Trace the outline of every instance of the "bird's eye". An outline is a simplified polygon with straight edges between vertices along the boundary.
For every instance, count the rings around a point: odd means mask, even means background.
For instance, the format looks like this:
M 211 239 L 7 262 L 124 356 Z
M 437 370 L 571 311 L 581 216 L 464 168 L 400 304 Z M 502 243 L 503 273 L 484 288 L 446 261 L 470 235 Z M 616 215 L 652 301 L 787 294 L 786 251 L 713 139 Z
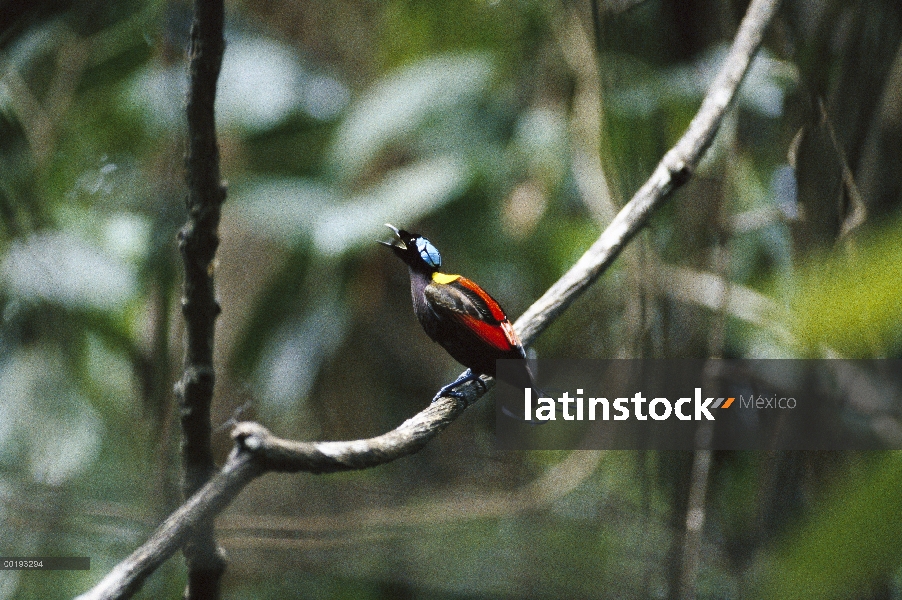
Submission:
M 416 241 L 416 247 L 421 257 L 428 266 L 435 268 L 439 268 L 441 265 L 441 258 L 439 253 L 435 246 L 425 238 L 420 237 Z

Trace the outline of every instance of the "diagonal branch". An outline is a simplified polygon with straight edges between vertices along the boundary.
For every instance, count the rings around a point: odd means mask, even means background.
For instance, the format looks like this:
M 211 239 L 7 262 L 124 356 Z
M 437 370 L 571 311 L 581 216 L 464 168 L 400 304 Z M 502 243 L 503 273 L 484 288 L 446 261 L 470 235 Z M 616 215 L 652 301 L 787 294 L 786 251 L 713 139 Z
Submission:
M 445 397 L 386 434 L 371 439 L 341 442 L 300 442 L 281 440 L 256 423 L 239 423 L 232 432 L 236 444 L 224 468 L 160 526 L 147 542 L 121 563 L 94 588 L 82 596 L 82 600 L 130 597 L 146 578 L 184 543 L 191 528 L 214 517 L 255 477 L 270 471 L 323 473 L 377 466 L 418 451 L 485 392 L 479 385 L 472 383 L 457 389 L 465 396 L 460 399 Z M 673 191 L 689 179 L 711 142 L 761 42 L 764 31 L 776 12 L 780 0 L 753 0 L 741 24 L 727 58 L 705 97 L 698 113 L 681 139 L 663 158 L 651 176 L 592 246 L 516 323 L 517 329 L 526 344 L 533 341 L 595 281 Z
M 650 177 L 618 214 L 598 239 L 558 281 L 518 319 L 515 325 L 524 343 L 528 345 L 549 325 L 611 265 L 625 246 L 639 231 L 654 211 L 679 187 L 689 179 L 697 167 L 705 151 L 711 144 L 761 41 L 767 25 L 772 19 L 779 5 L 779 0 L 754 0 L 750 5 L 737 33 L 727 57 L 705 96 L 698 112 L 691 122 L 688 129 L 674 147 L 666 153 Z

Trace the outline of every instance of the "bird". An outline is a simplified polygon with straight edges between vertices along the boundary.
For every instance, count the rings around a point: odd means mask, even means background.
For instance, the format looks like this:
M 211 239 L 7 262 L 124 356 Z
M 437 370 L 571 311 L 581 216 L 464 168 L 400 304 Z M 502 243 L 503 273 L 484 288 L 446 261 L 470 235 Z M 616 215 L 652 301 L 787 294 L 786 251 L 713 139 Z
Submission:
M 473 379 L 485 388 L 479 376 L 484 374 L 496 378 L 496 360 L 501 359 L 527 359 L 524 347 L 506 314 L 497 301 L 472 280 L 457 274 L 448 274 L 441 271 L 442 259 L 438 250 L 426 237 L 386 224 L 397 237 L 391 242 L 378 241 L 388 247 L 408 266 L 414 312 L 427 335 L 467 369 L 457 380 L 441 388 L 433 399 L 433 403 L 443 396 L 463 397 L 453 389 Z M 533 379 L 525 360 L 522 369 L 516 367 L 511 375 L 505 375 L 505 381 L 521 388 L 532 387 Z

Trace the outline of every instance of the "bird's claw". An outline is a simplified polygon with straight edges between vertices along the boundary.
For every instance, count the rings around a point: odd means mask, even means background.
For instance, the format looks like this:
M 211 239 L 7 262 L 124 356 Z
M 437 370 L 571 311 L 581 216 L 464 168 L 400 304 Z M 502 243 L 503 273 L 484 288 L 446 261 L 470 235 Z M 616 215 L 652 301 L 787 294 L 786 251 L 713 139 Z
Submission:
M 440 390 L 431 401 L 433 404 L 439 400 L 443 397 L 453 397 L 459 399 L 465 399 L 465 395 L 463 392 L 451 390 L 447 391 L 442 391 Z
M 462 376 L 455 381 L 441 388 L 433 399 L 431 403 L 436 403 L 441 397 L 453 397 L 459 399 L 465 399 L 466 395 L 462 392 L 454 390 L 454 388 L 470 381 L 476 382 L 481 388 L 483 393 L 488 392 L 488 387 L 482 380 L 479 375 L 472 372 L 469 368 Z

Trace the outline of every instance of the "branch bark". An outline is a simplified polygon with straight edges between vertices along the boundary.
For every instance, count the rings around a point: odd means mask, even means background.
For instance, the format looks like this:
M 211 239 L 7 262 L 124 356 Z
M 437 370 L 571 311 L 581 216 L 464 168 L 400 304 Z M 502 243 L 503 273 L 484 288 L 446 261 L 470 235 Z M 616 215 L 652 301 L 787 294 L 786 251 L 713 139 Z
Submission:
M 179 246 L 185 269 L 182 309 L 186 327 L 184 373 L 175 388 L 181 405 L 183 480 L 183 495 L 188 499 L 205 484 L 216 470 L 211 447 L 210 407 L 214 390 L 213 347 L 215 321 L 220 311 L 215 295 L 211 265 L 219 243 L 218 232 L 220 209 L 226 195 L 220 176 L 214 109 L 217 82 L 224 52 L 224 9 L 222 0 L 195 0 L 189 51 L 189 87 L 187 101 L 188 146 L 186 159 L 188 194 L 187 201 L 188 221 L 179 233 Z M 185 539 L 184 552 L 188 567 L 188 579 L 185 595 L 187 599 L 219 599 L 219 584 L 226 565 L 224 557 L 216 543 L 212 516 L 208 519 L 194 520 Z
M 115 568 L 94 588 L 78 598 L 83 600 L 127 598 L 140 586 L 142 581 L 186 541 L 192 529 L 200 523 L 208 523 L 255 477 L 270 471 L 323 473 L 374 467 L 416 452 L 447 426 L 487 390 L 474 383 L 458 388 L 463 398 L 444 397 L 387 434 L 365 440 L 338 442 L 298 442 L 278 439 L 257 423 L 239 423 L 232 432 L 235 446 L 224 468 L 160 526 L 148 541 Z M 764 31 L 776 12 L 780 0 L 753 0 L 744 18 L 725 62 L 708 91 L 697 114 L 684 135 L 664 157 L 648 180 L 577 263 L 516 321 L 515 327 L 525 343 L 530 344 L 597 279 L 673 191 L 689 179 L 709 146 L 761 42 Z M 491 378 L 483 378 L 484 383 L 491 385 Z

